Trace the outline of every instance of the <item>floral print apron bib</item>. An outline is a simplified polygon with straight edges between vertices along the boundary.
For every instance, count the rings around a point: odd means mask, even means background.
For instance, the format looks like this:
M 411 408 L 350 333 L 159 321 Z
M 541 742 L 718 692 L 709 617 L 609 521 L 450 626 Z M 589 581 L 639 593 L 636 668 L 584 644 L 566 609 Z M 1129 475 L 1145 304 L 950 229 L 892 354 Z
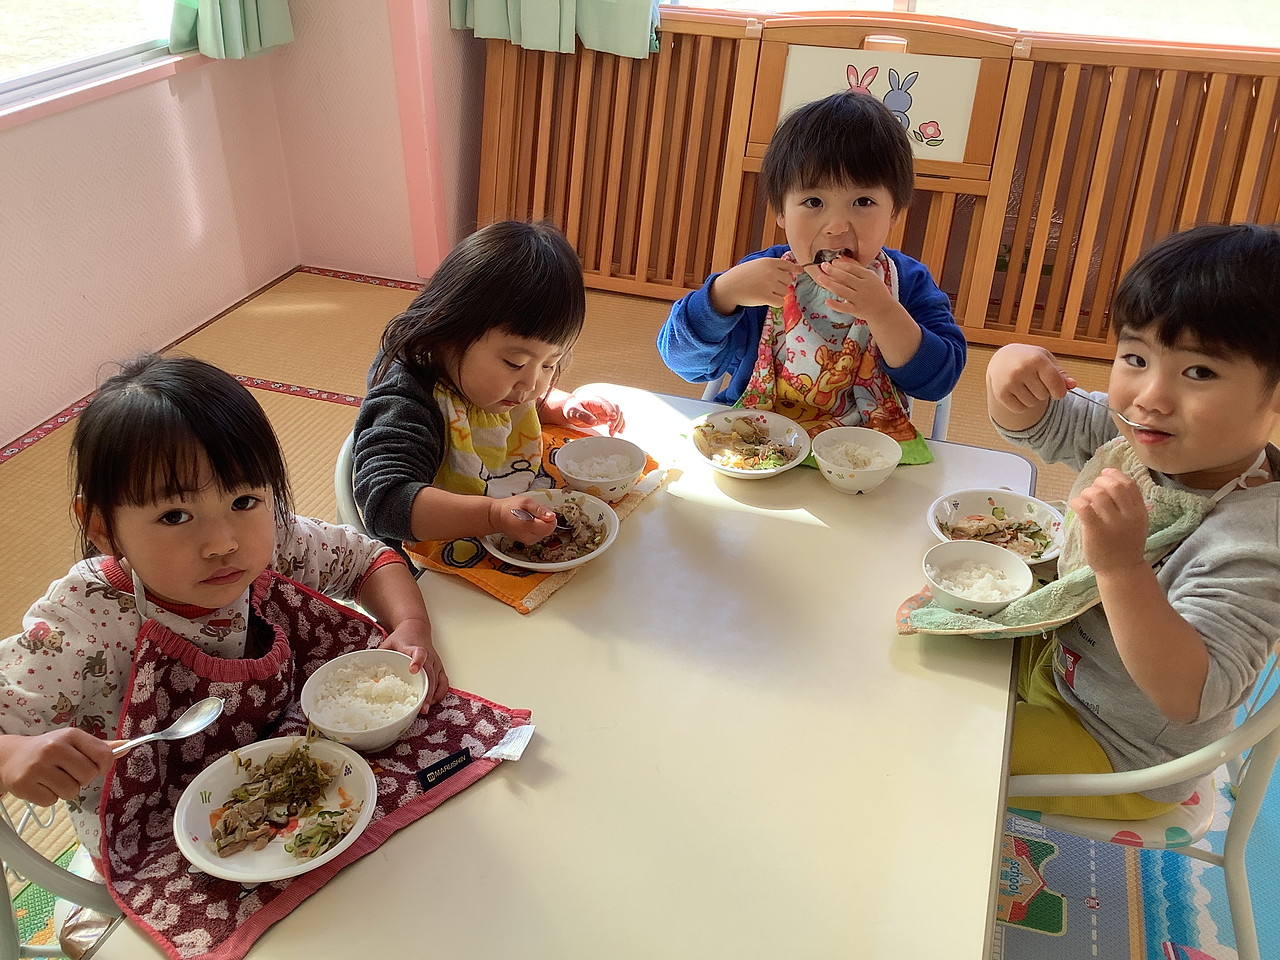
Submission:
M 903 463 L 926 463 L 934 459 L 925 441 L 908 418 L 904 399 L 883 368 L 881 355 L 864 320 L 831 311 L 824 302 L 831 295 L 806 274 L 801 274 L 788 288 L 781 308 L 771 307 L 761 335 L 755 366 L 739 405 L 744 407 L 773 410 L 799 423 L 812 436 L 835 426 L 864 426 L 892 436 L 903 448 Z M 896 269 L 883 250 L 869 268 L 879 272 L 895 300 L 898 296 Z M 782 258 L 796 262 L 790 250 Z

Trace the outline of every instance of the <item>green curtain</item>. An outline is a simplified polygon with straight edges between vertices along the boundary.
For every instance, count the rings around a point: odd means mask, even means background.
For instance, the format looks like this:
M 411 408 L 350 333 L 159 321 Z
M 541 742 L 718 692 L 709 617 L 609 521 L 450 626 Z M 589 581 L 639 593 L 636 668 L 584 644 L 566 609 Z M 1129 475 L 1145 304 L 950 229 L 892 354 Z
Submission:
M 472 29 L 477 37 L 503 39 L 529 49 L 573 53 L 577 36 L 587 48 L 629 57 L 644 58 L 657 49 L 658 0 L 450 0 L 451 26 L 456 29 Z
M 170 50 L 175 53 L 197 49 L 206 56 L 222 59 L 243 59 L 292 40 L 293 34 L 287 0 L 175 0 L 170 39 Z

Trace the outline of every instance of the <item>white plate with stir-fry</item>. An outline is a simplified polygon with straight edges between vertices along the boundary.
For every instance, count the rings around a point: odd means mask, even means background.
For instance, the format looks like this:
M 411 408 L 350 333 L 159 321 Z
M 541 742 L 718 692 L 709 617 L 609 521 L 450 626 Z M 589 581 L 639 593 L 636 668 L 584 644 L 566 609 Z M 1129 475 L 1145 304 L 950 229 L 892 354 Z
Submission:
M 553 572 L 574 568 L 596 558 L 612 545 L 619 530 L 619 519 L 614 510 L 603 500 L 588 494 L 562 488 L 530 490 L 526 495 L 543 502 L 562 519 L 554 533 L 536 543 L 526 544 L 513 541 L 504 535 L 494 534 L 481 538 L 485 549 L 497 559 L 519 567 L 544 572 Z
M 175 838 L 180 850 L 192 865 L 213 876 L 243 883 L 269 882 L 302 874 L 332 860 L 353 844 L 372 819 L 378 791 L 370 765 L 350 748 L 322 738 L 309 740 L 300 736 L 264 740 L 225 755 L 198 774 L 181 796 L 174 813 Z
M 1063 514 L 1053 506 L 1036 498 L 1001 489 L 966 489 L 945 495 L 934 502 L 927 515 L 927 522 L 938 540 L 981 540 L 1007 549 L 1033 564 L 1055 559 L 1060 555 L 1065 535 Z
M 693 446 L 714 469 L 729 476 L 747 479 L 757 479 L 776 475 L 800 464 L 810 454 L 810 438 L 801 426 L 783 415 L 769 411 L 735 408 L 704 415 L 692 422 L 690 436 Z

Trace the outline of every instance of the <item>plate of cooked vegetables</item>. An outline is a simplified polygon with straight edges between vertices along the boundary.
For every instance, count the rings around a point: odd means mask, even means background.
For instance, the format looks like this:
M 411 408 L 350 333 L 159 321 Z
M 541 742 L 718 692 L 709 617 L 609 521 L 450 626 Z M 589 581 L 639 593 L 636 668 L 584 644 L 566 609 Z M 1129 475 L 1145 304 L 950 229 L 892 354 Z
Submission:
M 243 883 L 271 882 L 305 873 L 337 857 L 358 838 L 371 821 L 376 804 L 377 784 L 368 762 L 346 746 L 324 739 L 299 736 L 268 739 L 227 753 L 198 774 L 181 796 L 174 813 L 175 838 L 181 852 L 193 866 L 213 876 Z
M 1056 559 L 1060 555 L 1065 537 L 1064 517 L 1058 509 L 1042 500 L 1003 489 L 976 488 L 956 491 L 939 498 L 932 504 L 927 514 L 927 523 L 938 540 L 977 540 L 994 544 L 1012 552 L 1032 564 Z
M 747 479 L 756 479 L 776 475 L 801 463 L 810 454 L 810 437 L 798 423 L 772 411 L 735 408 L 704 415 L 692 422 L 690 436 L 695 449 L 718 471 L 726 475 Z
M 521 543 L 501 534 L 491 534 L 480 539 L 486 550 L 498 560 L 516 566 L 542 572 L 555 572 L 575 568 L 599 556 L 611 546 L 619 532 L 619 519 L 615 511 L 604 501 L 592 495 L 562 488 L 530 490 L 526 496 L 540 501 L 557 515 L 557 527 L 553 533 L 535 543 Z

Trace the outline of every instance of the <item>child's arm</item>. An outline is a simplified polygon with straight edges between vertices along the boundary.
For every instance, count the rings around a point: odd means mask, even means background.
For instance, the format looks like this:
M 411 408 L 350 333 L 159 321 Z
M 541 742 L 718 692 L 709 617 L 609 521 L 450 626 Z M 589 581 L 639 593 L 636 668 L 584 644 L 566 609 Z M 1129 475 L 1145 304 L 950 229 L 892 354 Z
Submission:
M 429 704 L 439 702 L 448 690 L 448 679 L 439 656 L 433 645 L 431 623 L 421 591 L 404 563 L 398 561 L 383 563 L 371 572 L 362 583 L 357 600 L 389 633 L 380 647 L 408 654 L 411 658 L 410 673 L 422 669 L 426 673 L 429 693 L 423 709 Z
M 762 326 L 767 314 L 767 306 L 751 306 L 721 303 L 717 309 L 718 286 L 729 271 L 711 275 L 701 287 L 676 301 L 656 338 L 658 351 L 664 363 L 677 375 L 690 382 L 708 382 L 754 361 Z M 783 263 L 779 258 L 789 249 L 786 245 L 778 245 L 748 256 L 733 269 L 745 268 L 754 262 Z M 797 268 L 788 262 L 787 273 L 793 276 Z M 781 293 L 772 298 L 781 304 Z
M 59 799 L 70 800 L 79 796 L 82 787 L 107 773 L 114 761 L 109 744 L 74 726 L 35 735 L 0 735 L 0 793 L 6 792 L 40 806 L 49 806 Z
M 521 495 L 499 499 L 477 494 L 460 494 L 425 485 L 414 496 L 411 513 L 412 538 L 416 540 L 448 540 L 466 537 L 480 537 L 498 533 L 524 543 L 534 543 L 551 535 L 555 530 L 555 513 L 547 509 L 544 501 Z M 520 519 L 512 511 L 518 508 L 526 511 L 537 519 L 531 520 Z
M 1003 429 L 1013 432 L 1025 430 L 1037 424 L 1043 417 L 1052 399 L 1061 399 L 1077 382 L 1061 368 L 1052 353 L 1041 347 L 1022 344 L 1009 344 L 996 351 L 988 363 L 986 375 L 988 409 L 992 420 Z
M 592 393 L 567 392 L 552 388 L 539 406 L 539 417 L 541 422 L 572 427 L 578 429 L 587 429 L 605 426 L 610 436 L 621 432 L 625 424 L 622 410 L 608 399 Z
M 1120 657 L 1135 683 L 1166 717 L 1185 724 L 1197 720 L 1209 667 L 1209 652 L 1199 632 L 1174 610 L 1143 553 L 1148 527 L 1148 511 L 1135 481 L 1120 471 L 1107 467 L 1096 481 L 1069 502 L 1080 526 L 1085 557 L 1096 576 L 1103 607 Z

